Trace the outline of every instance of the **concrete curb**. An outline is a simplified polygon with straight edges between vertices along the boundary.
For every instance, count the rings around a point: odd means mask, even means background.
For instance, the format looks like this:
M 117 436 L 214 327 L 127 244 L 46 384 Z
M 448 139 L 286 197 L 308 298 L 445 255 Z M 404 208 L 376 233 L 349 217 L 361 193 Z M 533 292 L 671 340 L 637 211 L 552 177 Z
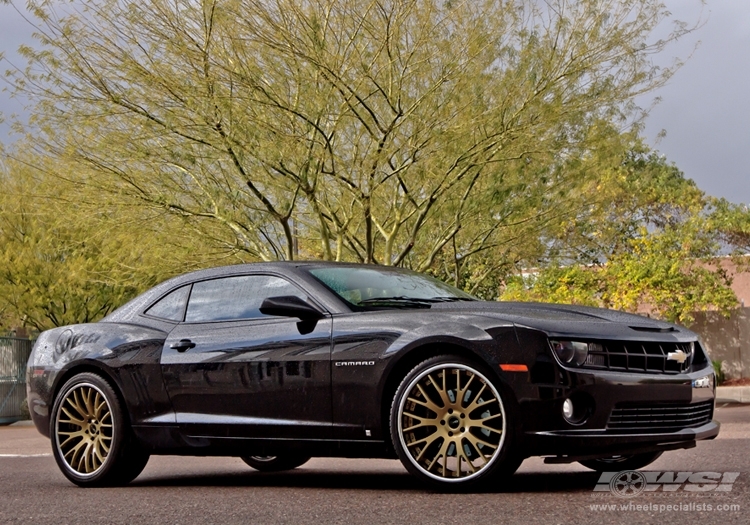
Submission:
M 750 386 L 720 386 L 716 388 L 716 403 L 750 403 Z

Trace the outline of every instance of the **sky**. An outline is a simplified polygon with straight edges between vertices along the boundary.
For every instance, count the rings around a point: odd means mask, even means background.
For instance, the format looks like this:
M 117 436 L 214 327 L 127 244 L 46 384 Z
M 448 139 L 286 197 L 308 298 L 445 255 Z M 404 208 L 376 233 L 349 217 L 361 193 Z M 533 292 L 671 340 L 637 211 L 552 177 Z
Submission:
M 673 56 L 688 60 L 664 87 L 639 99 L 639 106 L 648 107 L 656 96 L 661 99 L 646 119 L 644 132 L 648 143 L 663 154 L 708 194 L 728 199 L 732 202 L 750 204 L 750 163 L 747 158 L 750 153 L 750 0 L 707 0 L 704 6 L 700 0 L 665 0 L 666 6 L 676 18 L 689 22 L 702 21 L 702 25 L 693 33 L 666 50 L 657 60 L 667 64 Z M 12 7 L 0 1 L 0 53 L 16 65 L 24 65 L 15 51 L 21 43 L 33 43 L 30 26 Z M 0 91 L 0 114 L 24 114 L 23 104 L 6 91 Z M 0 141 L 9 145 L 13 140 L 7 123 L 0 125 Z M 8 70 L 8 63 L 2 63 L 0 71 Z M 26 3 L 14 0 L 20 7 Z

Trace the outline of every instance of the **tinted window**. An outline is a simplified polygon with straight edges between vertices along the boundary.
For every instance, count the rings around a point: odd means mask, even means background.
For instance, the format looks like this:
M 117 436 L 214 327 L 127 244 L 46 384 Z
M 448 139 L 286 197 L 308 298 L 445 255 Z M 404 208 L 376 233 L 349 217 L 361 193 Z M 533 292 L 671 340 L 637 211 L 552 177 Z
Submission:
M 277 277 L 260 275 L 230 277 L 195 283 L 190 297 L 185 322 L 200 322 L 257 318 L 265 316 L 259 312 L 260 306 L 265 298 L 276 296 L 293 295 L 304 299 L 305 297 L 296 287 L 287 281 Z
M 355 305 L 359 304 L 364 301 L 382 298 L 444 299 L 473 300 L 472 296 L 430 276 L 406 270 L 394 268 L 386 268 L 378 269 L 366 267 L 362 268 L 356 267 L 337 266 L 316 268 L 307 271 L 322 282 L 343 299 Z
M 182 321 L 189 290 L 189 286 L 183 286 L 165 296 L 152 306 L 145 312 L 147 315 L 167 320 L 178 321 Z

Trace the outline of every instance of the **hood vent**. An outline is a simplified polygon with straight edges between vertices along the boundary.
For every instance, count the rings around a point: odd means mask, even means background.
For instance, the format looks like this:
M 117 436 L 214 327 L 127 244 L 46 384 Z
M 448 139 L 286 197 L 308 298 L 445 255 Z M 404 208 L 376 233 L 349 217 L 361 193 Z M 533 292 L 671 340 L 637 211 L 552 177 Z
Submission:
M 673 327 L 664 327 L 642 326 L 629 326 L 631 329 L 642 332 L 659 333 L 666 333 L 679 331 Z

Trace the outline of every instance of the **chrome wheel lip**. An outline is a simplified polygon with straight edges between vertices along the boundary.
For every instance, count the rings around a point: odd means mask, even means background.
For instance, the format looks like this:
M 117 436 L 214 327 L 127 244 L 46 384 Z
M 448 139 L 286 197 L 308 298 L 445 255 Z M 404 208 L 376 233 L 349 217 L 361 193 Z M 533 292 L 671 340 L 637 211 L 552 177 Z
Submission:
M 631 454 L 629 455 L 618 455 L 609 457 L 601 458 L 597 458 L 596 461 L 603 463 L 616 465 L 617 463 L 621 463 L 629 460 L 634 456 Z
M 54 432 L 56 453 L 67 471 L 76 477 L 82 479 L 89 479 L 97 475 L 109 462 L 112 454 L 108 453 L 99 467 L 90 473 L 83 473 L 78 471 L 69 464 L 61 447 L 59 431 L 59 424 L 60 417 L 65 401 L 72 391 L 85 387 L 91 388 L 99 393 L 106 404 L 109 411 L 112 422 L 112 441 L 110 445 L 110 452 L 115 444 L 116 437 L 115 433 L 116 425 L 120 423 L 115 419 L 115 415 L 111 407 L 109 400 L 102 389 L 90 382 L 81 382 L 73 385 L 68 389 L 63 394 L 55 415 L 54 424 L 55 425 Z
M 260 462 L 264 462 L 268 463 L 272 462 L 276 460 L 278 456 L 247 456 L 250 458 L 255 461 Z
M 496 461 L 502 452 L 506 434 L 507 422 L 503 401 L 495 385 L 483 374 L 474 368 L 458 363 L 447 362 L 434 365 L 423 371 L 410 381 L 399 401 L 398 412 L 398 428 L 399 438 L 402 448 L 412 465 L 416 467 L 422 474 L 442 483 L 450 483 L 454 484 L 466 482 L 479 476 Z M 486 464 L 481 467 L 478 471 L 468 475 L 456 478 L 438 476 L 426 470 L 418 463 L 410 452 L 404 438 L 402 416 L 408 395 L 419 381 L 431 373 L 444 368 L 465 370 L 475 374 L 485 382 L 497 399 L 502 417 L 502 423 L 501 436 L 497 448 Z

